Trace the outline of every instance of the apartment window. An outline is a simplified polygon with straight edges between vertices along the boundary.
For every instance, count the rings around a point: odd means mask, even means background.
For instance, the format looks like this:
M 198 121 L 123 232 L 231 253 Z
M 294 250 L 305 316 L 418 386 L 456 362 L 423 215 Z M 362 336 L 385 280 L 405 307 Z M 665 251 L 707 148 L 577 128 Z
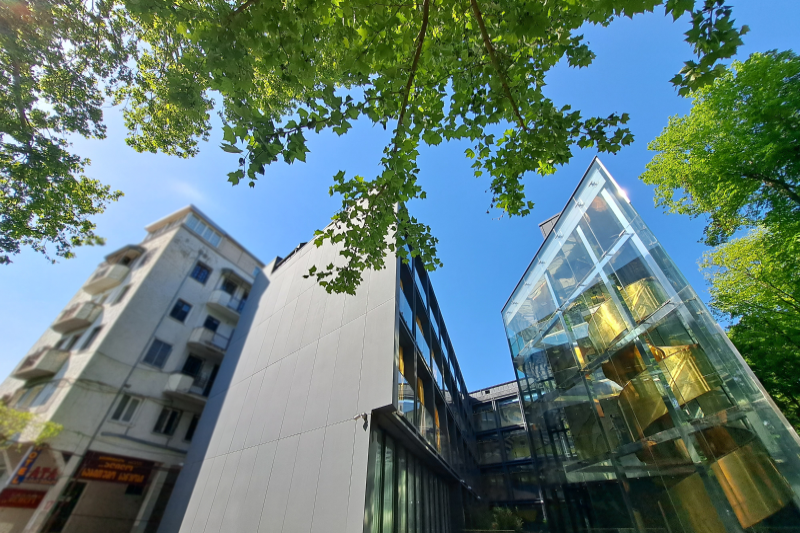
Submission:
M 189 355 L 187 358 L 181 371 L 182 374 L 188 375 L 193 377 L 197 377 L 200 373 L 203 363 L 202 359 L 193 355 Z
M 220 324 L 219 320 L 210 315 L 208 315 L 204 323 L 203 327 L 212 331 L 216 332 Z
M 188 441 L 192 440 L 199 421 L 199 415 L 194 415 L 191 420 L 189 426 L 185 435 L 184 440 Z
M 90 347 L 104 326 L 98 326 L 92 329 L 90 333 L 86 339 L 81 346 L 81 350 L 84 350 Z
M 176 429 L 181 416 L 181 412 L 177 410 L 165 407 L 162 410 L 158 418 L 153 431 L 156 433 L 172 436 Z
M 111 305 L 115 305 L 119 303 L 124 299 L 131 287 L 131 285 L 130 284 L 123 287 L 114 301 Z
M 141 403 L 141 399 L 125 394 L 124 393 L 112 415 L 111 419 L 118 422 L 129 423 L 138 407 Z
M 191 278 L 196 280 L 203 284 L 205 284 L 208 279 L 210 275 L 211 271 L 210 267 L 199 261 L 195 266 L 191 274 Z
M 141 257 L 137 265 L 136 266 L 137 269 L 146 265 L 147 261 L 148 262 L 152 255 L 152 251 L 147 250 Z
M 83 332 L 79 332 L 81 333 L 74 334 L 64 345 L 63 349 L 66 351 L 70 351 L 75 345 L 81 336 Z
M 171 317 L 183 323 L 190 311 L 192 306 L 183 300 L 179 299 L 175 304 L 172 309 L 170 313 Z
M 144 362 L 155 367 L 162 368 L 172 349 L 172 345 L 159 340 L 155 338 L 144 358 Z
M 207 224 L 198 218 L 193 214 L 189 214 L 186 220 L 186 225 L 214 247 L 217 247 L 221 241 L 221 235 L 216 232 Z
M 15 407 L 19 409 L 23 409 L 29 407 L 30 404 L 38 395 L 41 392 L 45 385 L 44 384 L 40 384 L 27 389 L 25 391 L 16 402 Z

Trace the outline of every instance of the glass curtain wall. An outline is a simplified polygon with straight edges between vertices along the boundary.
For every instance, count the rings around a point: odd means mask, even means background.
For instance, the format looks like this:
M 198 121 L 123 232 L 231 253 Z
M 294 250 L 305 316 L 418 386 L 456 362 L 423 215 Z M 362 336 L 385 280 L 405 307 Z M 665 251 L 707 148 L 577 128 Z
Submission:
M 800 526 L 800 440 L 759 385 L 755 377 L 599 160 L 595 160 L 502 312 L 539 475 L 544 481 L 549 526 L 557 532 L 606 528 L 635 531 L 692 532 L 797 531 Z
M 430 282 L 420 262 L 415 259 L 406 265 L 398 260 L 399 282 L 398 286 L 399 338 L 396 369 L 397 411 L 440 457 L 458 472 L 461 479 L 470 485 L 477 475 L 474 457 L 477 452 L 474 441 L 471 417 L 463 416 L 468 408 L 463 380 Z
M 450 487 L 445 482 L 402 446 L 379 428 L 374 428 L 370 436 L 367 494 L 365 509 L 364 533 L 451 533 Z

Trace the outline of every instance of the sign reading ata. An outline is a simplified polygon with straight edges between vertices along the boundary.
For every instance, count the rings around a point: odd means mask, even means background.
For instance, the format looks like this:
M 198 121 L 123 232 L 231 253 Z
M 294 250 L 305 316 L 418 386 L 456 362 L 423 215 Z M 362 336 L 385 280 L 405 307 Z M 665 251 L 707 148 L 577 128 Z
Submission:
M 155 464 L 154 462 L 128 457 L 89 451 L 87 451 L 76 477 L 78 479 L 114 482 L 142 486 L 146 485 Z
M 57 467 L 40 467 L 31 468 L 30 472 L 25 480 L 25 483 L 33 483 L 45 485 L 54 485 L 57 481 L 59 477 L 59 471 Z

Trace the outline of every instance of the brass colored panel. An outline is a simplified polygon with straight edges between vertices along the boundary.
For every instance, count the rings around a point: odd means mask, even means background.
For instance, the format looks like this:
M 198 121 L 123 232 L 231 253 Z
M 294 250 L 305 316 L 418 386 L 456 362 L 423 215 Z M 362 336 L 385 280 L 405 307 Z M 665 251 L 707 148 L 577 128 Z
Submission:
M 642 438 L 645 436 L 645 431 L 650 424 L 668 412 L 659 388 L 646 371 L 629 382 L 620 393 L 620 406 L 630 428 Z
M 605 376 L 619 385 L 623 387 L 631 380 L 646 370 L 646 366 L 635 344 L 632 343 L 615 353 L 609 360 L 602 364 L 602 369 Z
M 622 293 L 623 299 L 635 318 L 637 322 L 641 322 L 657 310 L 661 305 L 664 300 L 656 295 L 661 294 L 660 287 L 654 279 L 641 279 L 625 287 Z
M 722 382 L 708 363 L 702 350 L 693 345 L 691 346 L 661 348 L 667 356 L 658 363 L 667 378 L 670 386 L 679 404 L 684 405 L 690 401 L 720 386 Z
M 627 329 L 623 318 L 616 306 L 612 300 L 607 300 L 599 306 L 588 321 L 589 336 L 599 353 L 606 351 L 616 338 Z
M 756 449 L 756 443 L 753 442 L 723 457 L 711 466 L 742 527 L 746 529 L 778 511 L 791 500 L 790 490 L 765 451 Z
M 680 482 L 669 490 L 670 499 L 676 504 L 681 521 L 690 526 L 686 530 L 698 533 L 726 533 L 726 529 L 720 519 L 699 475 L 695 473 Z M 666 500 L 665 506 L 670 503 Z

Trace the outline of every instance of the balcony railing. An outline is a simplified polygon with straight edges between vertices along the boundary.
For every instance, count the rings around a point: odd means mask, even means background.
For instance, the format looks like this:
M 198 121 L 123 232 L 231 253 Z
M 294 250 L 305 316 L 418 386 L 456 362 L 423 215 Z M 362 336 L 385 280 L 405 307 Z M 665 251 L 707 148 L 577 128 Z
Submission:
M 164 389 L 164 394 L 170 397 L 181 400 L 200 405 L 205 404 L 207 397 L 203 394 L 204 388 L 197 385 L 197 379 L 192 376 L 180 373 L 174 373 L 169 376 Z
M 188 341 L 188 345 L 206 355 L 215 356 L 219 357 L 223 356 L 229 344 L 230 338 L 204 327 L 198 327 L 193 330 Z
M 86 283 L 83 287 L 84 291 L 92 295 L 100 293 L 117 286 L 125 279 L 130 271 L 129 267 L 122 264 L 115 264 L 101 266 Z
M 213 291 L 208 301 L 208 305 L 232 321 L 236 321 L 238 320 L 246 302 L 246 300 L 233 297 L 230 293 L 220 289 Z
M 25 357 L 22 361 L 12 373 L 14 378 L 27 380 L 37 378 L 51 376 L 56 374 L 69 356 L 69 352 L 48 346 L 42 348 L 31 354 Z
M 96 320 L 102 309 L 101 305 L 88 301 L 74 304 L 61 313 L 51 327 L 54 330 L 61 333 L 65 333 L 77 329 L 91 325 Z

